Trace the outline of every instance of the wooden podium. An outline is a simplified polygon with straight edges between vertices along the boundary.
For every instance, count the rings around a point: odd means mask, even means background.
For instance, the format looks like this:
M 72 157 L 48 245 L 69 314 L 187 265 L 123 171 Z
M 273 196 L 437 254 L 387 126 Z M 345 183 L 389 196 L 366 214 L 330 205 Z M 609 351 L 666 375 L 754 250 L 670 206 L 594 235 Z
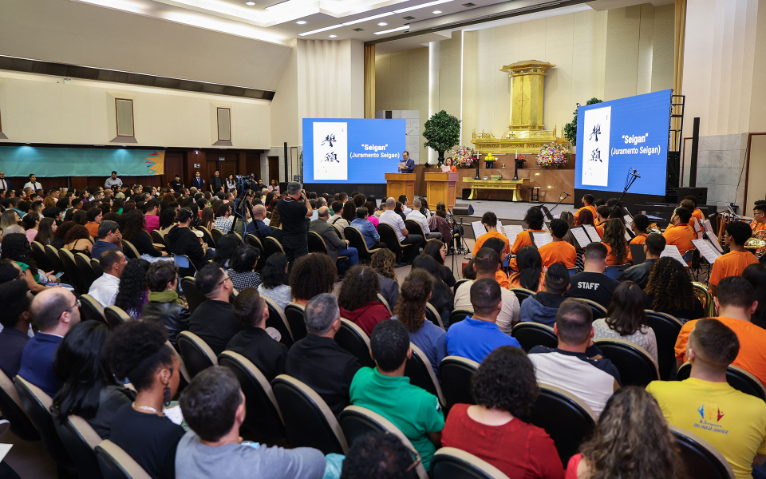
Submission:
M 387 182 L 387 197 L 392 197 L 398 201 L 399 195 L 406 195 L 408 202 L 407 206 L 412 207 L 412 203 L 414 198 L 414 185 L 416 177 L 416 173 L 386 173 L 385 178 Z
M 427 184 L 427 196 L 429 208 L 435 210 L 438 202 L 444 202 L 447 209 L 453 209 L 456 198 L 456 185 L 458 178 L 458 173 L 430 172 L 426 172 L 424 176 Z

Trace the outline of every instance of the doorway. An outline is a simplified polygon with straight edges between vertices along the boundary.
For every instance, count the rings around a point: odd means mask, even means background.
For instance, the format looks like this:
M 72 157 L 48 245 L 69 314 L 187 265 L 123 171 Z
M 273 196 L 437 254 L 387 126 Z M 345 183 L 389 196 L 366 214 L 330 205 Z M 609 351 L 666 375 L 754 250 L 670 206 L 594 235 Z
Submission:
M 276 180 L 277 184 L 280 181 L 279 176 L 279 157 L 273 156 L 268 156 L 268 182 L 270 185 L 272 180 Z

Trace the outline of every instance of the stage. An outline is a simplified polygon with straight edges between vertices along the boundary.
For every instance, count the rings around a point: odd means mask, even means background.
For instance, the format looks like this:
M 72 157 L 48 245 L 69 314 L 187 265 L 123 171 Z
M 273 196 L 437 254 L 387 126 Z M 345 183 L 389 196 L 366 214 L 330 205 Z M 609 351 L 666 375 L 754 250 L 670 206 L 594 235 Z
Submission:
M 550 210 L 557 203 L 543 202 L 539 203 L 519 202 L 477 200 L 479 201 L 458 200 L 456 204 L 456 208 L 462 208 L 466 207 L 470 204 L 474 209 L 474 214 L 470 216 L 454 215 L 457 221 L 463 220 L 466 237 L 473 239 L 473 233 L 470 227 L 470 223 L 474 221 L 480 221 L 485 212 L 493 212 L 504 225 L 509 224 L 522 224 L 526 230 L 527 226 L 523 221 L 528 209 L 532 207 L 537 207 L 544 205 Z M 566 210 L 572 212 L 576 211 L 572 203 L 563 203 L 551 212 L 554 216 Z M 435 211 L 432 207 L 432 212 Z

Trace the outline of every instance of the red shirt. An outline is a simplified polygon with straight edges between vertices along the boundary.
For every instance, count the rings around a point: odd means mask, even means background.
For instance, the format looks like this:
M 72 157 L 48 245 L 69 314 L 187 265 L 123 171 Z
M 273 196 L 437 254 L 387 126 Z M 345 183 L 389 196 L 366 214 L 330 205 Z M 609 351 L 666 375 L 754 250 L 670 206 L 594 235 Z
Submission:
M 340 306 L 340 316 L 353 322 L 363 329 L 368 336 L 371 335 L 374 328 L 380 321 L 389 319 L 391 315 L 383 304 L 377 301 L 372 301 L 352 311 L 347 310 Z
M 469 417 L 467 411 L 469 404 L 456 404 L 449 413 L 442 434 L 442 446 L 460 449 L 476 456 L 494 466 L 512 479 L 564 479 L 563 467 L 553 441 L 543 429 L 515 418 L 502 426 L 491 426 L 478 423 Z

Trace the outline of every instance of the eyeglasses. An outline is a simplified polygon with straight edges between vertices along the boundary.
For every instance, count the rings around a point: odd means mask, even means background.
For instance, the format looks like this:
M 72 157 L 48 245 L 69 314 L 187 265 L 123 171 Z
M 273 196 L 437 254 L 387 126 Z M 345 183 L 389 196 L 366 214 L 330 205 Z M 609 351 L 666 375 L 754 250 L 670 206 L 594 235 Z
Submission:
M 227 274 L 225 278 L 220 282 L 217 285 L 219 286 L 224 284 L 227 280 L 231 280 L 231 277 Z
M 63 314 L 67 312 L 69 312 L 76 307 L 78 310 L 81 305 L 81 302 L 78 298 L 73 305 L 63 310 L 61 314 Z

